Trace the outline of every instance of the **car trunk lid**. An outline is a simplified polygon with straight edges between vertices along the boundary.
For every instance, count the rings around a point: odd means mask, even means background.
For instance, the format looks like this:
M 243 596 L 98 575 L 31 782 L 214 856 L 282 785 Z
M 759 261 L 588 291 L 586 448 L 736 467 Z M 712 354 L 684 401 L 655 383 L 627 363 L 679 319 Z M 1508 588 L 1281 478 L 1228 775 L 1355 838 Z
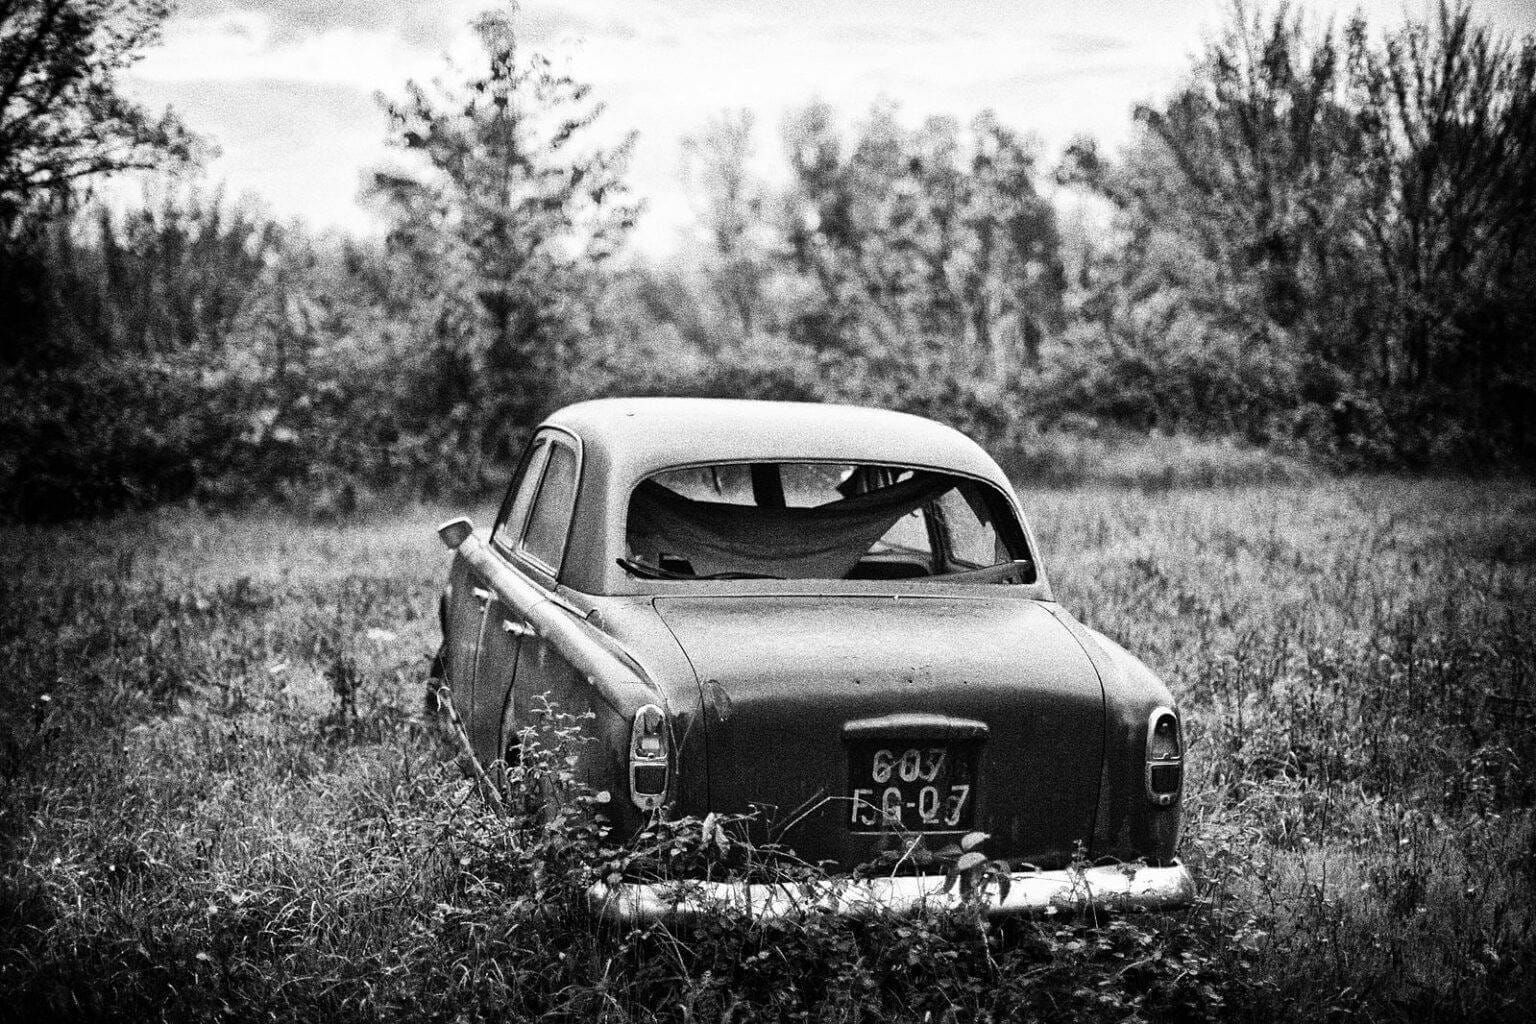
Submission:
M 902 827 L 934 832 L 930 847 L 944 846 L 954 834 L 977 829 L 992 836 L 982 850 L 990 856 L 1043 864 L 1069 859 L 1076 843 L 1091 836 L 1102 765 L 1104 698 L 1099 677 L 1081 647 L 1041 604 L 1013 597 L 745 595 L 725 597 L 659 597 L 654 604 L 691 661 L 701 687 L 710 807 L 721 812 L 745 812 L 759 806 L 773 825 L 763 830 L 811 861 L 828 860 L 845 869 L 870 860 L 895 841 L 886 816 L 894 804 Z

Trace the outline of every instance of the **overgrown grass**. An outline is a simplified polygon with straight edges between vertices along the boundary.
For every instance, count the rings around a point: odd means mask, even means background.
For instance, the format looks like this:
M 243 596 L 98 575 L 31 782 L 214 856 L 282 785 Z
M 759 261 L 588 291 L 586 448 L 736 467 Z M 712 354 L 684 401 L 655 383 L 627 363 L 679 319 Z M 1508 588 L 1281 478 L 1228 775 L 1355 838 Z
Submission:
M 418 713 L 444 559 L 429 531 L 437 509 L 339 527 L 180 512 L 0 535 L 0 1019 L 454 1019 L 481 1016 L 630 1020 L 1336 1019 L 1523 1019 L 1536 994 L 1536 821 L 1536 490 L 1526 485 L 1385 480 L 1227 489 L 1020 489 L 1042 535 L 1058 596 L 1087 620 L 1145 656 L 1179 691 L 1193 745 L 1186 852 L 1201 877 L 1202 904 L 1189 913 L 1106 922 L 1057 916 L 990 926 L 970 911 L 856 924 L 819 917 L 761 928 L 729 913 L 707 924 L 606 934 L 580 912 L 576 892 L 626 858 L 575 816 L 554 821 L 495 816 L 476 799 L 447 746 Z M 728 853 L 729 833 L 687 822 L 646 837 L 652 856 L 713 857 Z
M 1317 482 L 1325 474 L 1309 461 L 1268 449 L 1256 447 L 1230 437 L 1207 439 L 1181 434 L 1162 435 L 1115 429 L 1098 424 L 1077 422 L 1070 425 L 1027 433 L 1004 453 L 1004 464 L 1018 477 L 1060 488 L 1108 486 L 1158 490 L 1188 487 L 1228 487 Z

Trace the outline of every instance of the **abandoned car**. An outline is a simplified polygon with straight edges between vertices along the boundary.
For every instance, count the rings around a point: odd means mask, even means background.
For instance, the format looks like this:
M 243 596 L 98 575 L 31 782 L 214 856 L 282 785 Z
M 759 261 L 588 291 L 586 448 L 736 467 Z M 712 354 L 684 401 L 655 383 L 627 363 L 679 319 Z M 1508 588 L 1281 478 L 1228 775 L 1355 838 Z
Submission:
M 470 744 L 483 763 L 516 756 L 517 737 L 541 699 L 590 718 L 579 769 L 589 786 L 613 795 L 605 810 L 619 834 L 635 832 L 652 814 L 754 813 L 781 826 L 782 844 L 832 872 L 826 885 L 783 892 L 770 885 L 630 883 L 594 887 L 591 899 L 604 914 L 627 920 L 661 918 L 714 898 L 737 901 L 766 916 L 813 904 L 846 911 L 960 899 L 939 866 L 870 871 L 895 834 L 929 844 L 978 843 L 1000 878 L 983 896 L 995 914 L 1083 901 L 1124 909 L 1176 907 L 1192 898 L 1192 879 L 1176 858 L 1184 769 L 1180 721 L 1168 689 L 1131 653 L 1075 620 L 1054 598 L 1036 542 L 1005 474 L 977 444 L 951 428 L 908 414 L 845 406 L 731 400 L 654 398 L 587 401 L 556 412 L 535 431 L 488 532 L 458 518 L 438 530 L 455 555 L 442 605 L 443 647 L 438 661 Z

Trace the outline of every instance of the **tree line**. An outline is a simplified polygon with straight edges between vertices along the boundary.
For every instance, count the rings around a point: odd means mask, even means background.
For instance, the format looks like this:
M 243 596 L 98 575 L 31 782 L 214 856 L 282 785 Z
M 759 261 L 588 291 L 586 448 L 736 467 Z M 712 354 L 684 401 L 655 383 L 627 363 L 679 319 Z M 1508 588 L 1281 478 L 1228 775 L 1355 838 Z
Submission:
M 763 134 L 747 113 L 723 113 L 686 141 L 683 155 L 705 245 L 684 264 L 653 265 L 625 248 L 640 208 L 624 182 L 631 139 L 605 147 L 591 141 L 601 99 L 520 43 L 512 7 L 478 17 L 479 63 L 458 82 L 407 85 L 384 105 L 380 127 L 411 160 L 373 174 L 364 196 L 388 228 L 383 239 L 361 239 L 277 222 L 250 201 L 230 201 L 195 172 L 204 142 L 170 113 L 155 115 L 122 98 L 117 76 L 153 43 L 168 6 L 154 0 L 0 0 L 0 324 L 0 515 L 43 520 L 188 497 L 225 505 L 274 499 L 341 513 L 369 495 L 481 493 L 504 475 L 532 423 L 567 400 L 609 394 L 693 394 L 850 401 L 907 409 L 952 422 L 1003 452 L 1026 451 L 1054 433 L 1157 432 L 1232 438 L 1344 468 L 1475 466 L 1527 470 L 1536 458 L 1536 109 L 1536 41 L 1502 38 L 1459 5 L 1382 32 L 1357 18 L 1335 30 L 1286 7 L 1255 13 L 1237 5 L 1171 97 L 1136 109 L 1134 141 L 1113 155 L 1082 138 L 1049 165 L 1029 136 L 988 113 L 907 124 L 891 105 L 877 105 L 849 129 L 821 102 L 788 112 L 778 134 L 790 182 L 770 187 L 751 170 Z M 159 171 L 138 207 L 110 209 L 90 200 L 89 183 L 109 171 Z

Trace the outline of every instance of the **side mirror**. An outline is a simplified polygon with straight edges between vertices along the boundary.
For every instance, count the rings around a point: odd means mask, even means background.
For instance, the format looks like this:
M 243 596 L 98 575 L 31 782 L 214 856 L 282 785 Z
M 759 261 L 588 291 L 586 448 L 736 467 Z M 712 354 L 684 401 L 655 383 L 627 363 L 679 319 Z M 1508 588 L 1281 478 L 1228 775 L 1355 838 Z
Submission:
M 473 533 L 473 523 L 468 517 L 458 517 L 441 524 L 437 529 L 437 533 L 445 546 L 451 550 L 457 550 Z

